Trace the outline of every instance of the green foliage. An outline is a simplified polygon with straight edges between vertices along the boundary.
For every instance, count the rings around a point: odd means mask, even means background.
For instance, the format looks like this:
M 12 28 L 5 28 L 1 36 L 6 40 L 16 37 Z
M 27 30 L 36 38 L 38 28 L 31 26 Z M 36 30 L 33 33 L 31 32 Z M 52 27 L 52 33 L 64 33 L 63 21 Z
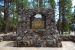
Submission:
M 0 15 L 0 29 L 1 27 L 3 22 L 2 21 L 2 17 Z
M 71 22 L 72 14 L 71 9 L 72 11 L 71 5 L 72 7 L 72 0 L 61 0 L 60 5 L 61 5 L 60 8 L 61 6 L 60 10 L 61 10 L 62 22 L 60 22 L 61 26 L 59 27 L 63 29 L 61 30 L 68 31 L 70 27 L 69 23 Z
M 3 17 L 4 17 L 2 14 L 4 10 L 3 11 L 3 6 L 0 6 L 0 32 L 2 28 L 2 26 L 4 23 Z
M 71 13 L 72 7 L 71 9 L 72 5 L 72 0 L 65 0 L 65 15 L 69 22 L 70 20 L 71 22 L 72 15 L 72 11 Z
M 65 17 L 67 20 L 66 26 L 64 26 L 66 30 L 67 28 L 67 30 L 71 28 L 70 27 L 69 23 L 71 23 L 72 15 L 72 11 L 71 13 L 72 9 L 71 6 L 72 8 L 72 0 L 66 0 L 64 1 L 65 7 Z
M 11 4 L 9 9 L 10 11 L 10 19 L 9 17 L 10 21 L 9 19 L 9 25 L 10 29 L 14 29 L 12 28 L 16 29 L 16 27 L 18 15 L 16 11 L 17 11 L 16 7 L 16 3 L 14 2 L 12 3 Z M 13 15 L 13 16 L 12 17 L 12 15 Z
M 56 5 L 55 0 L 49 0 L 50 4 L 53 9 L 55 8 L 55 3 Z
M 23 0 L 23 5 L 25 8 L 28 7 L 28 0 Z
M 69 32 L 65 32 L 64 31 L 63 36 L 69 36 L 70 35 Z
M 42 0 L 36 0 L 37 4 L 38 3 L 37 6 L 38 7 L 42 7 Z M 39 1 L 40 2 L 38 2 L 38 1 Z M 39 5 L 38 6 L 38 4 L 39 4 Z

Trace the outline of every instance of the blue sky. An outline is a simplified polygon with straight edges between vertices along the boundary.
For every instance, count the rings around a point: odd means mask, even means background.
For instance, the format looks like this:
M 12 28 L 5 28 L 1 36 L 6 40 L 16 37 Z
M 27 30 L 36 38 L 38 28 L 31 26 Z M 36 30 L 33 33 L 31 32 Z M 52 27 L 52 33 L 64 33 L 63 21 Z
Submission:
M 4 0 L 0 0 L 0 5 L 3 6 L 4 4 Z

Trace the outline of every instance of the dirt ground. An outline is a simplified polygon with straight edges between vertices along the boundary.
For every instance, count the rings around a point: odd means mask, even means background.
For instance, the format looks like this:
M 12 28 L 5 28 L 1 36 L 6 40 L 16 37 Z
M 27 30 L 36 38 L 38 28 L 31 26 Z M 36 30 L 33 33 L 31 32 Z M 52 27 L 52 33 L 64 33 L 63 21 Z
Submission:
M 62 43 L 63 47 L 59 48 L 55 48 L 43 47 L 39 47 L 35 48 L 35 47 L 30 48 L 26 47 L 12 47 L 14 42 L 12 41 L 2 41 L 4 42 L 0 42 L 0 50 L 75 50 L 75 43 L 74 43 L 70 41 L 62 41 Z M 8 44 L 9 44 L 9 45 L 8 46 Z

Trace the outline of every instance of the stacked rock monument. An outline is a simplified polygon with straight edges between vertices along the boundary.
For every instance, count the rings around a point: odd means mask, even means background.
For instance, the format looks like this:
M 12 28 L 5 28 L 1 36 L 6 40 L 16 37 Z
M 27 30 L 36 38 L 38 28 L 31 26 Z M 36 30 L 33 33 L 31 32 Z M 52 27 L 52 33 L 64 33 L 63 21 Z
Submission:
M 42 8 L 29 9 L 25 10 L 27 9 L 23 9 L 19 8 L 19 14 L 17 28 L 17 40 L 16 40 L 18 48 L 19 47 L 61 47 L 62 46 L 61 42 L 60 35 L 57 30 L 55 25 L 54 18 L 54 11 L 52 9 Z

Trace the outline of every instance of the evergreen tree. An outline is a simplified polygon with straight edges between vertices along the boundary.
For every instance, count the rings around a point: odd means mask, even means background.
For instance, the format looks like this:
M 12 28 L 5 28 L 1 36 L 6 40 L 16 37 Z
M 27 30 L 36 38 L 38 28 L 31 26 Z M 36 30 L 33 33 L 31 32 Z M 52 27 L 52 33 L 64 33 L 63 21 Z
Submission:
M 69 23 L 70 19 L 72 16 L 71 8 L 72 4 L 72 0 L 58 0 L 60 1 L 59 4 L 60 4 L 59 7 L 60 7 L 59 10 L 59 12 L 60 10 L 58 23 L 59 27 L 58 25 L 59 31 L 60 29 L 63 35 L 63 31 L 68 31 L 69 29 Z

